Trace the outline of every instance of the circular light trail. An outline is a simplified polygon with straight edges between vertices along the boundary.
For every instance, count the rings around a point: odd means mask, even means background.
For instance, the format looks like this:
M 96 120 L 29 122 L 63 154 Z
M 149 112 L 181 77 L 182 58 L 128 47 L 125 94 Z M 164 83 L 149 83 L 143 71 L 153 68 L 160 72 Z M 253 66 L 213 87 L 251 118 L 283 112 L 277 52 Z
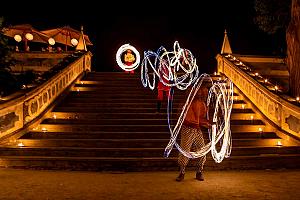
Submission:
M 116 54 L 116 60 L 118 65 L 125 71 L 132 71 L 136 69 L 139 66 L 140 62 L 140 55 L 136 48 L 129 44 L 123 44 L 118 50 Z M 122 57 L 124 53 L 124 52 L 128 51 L 126 50 L 131 50 L 135 55 L 135 63 L 134 61 L 131 65 L 127 65 L 122 61 Z

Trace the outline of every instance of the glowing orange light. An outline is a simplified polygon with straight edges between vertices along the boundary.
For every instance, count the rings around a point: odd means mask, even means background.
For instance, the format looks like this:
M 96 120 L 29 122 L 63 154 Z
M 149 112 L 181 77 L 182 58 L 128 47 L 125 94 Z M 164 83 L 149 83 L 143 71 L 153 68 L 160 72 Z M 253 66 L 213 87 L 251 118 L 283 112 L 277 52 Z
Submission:
M 48 130 L 44 127 L 40 130 L 42 130 L 42 132 L 46 132 Z
M 19 147 L 24 147 L 25 145 L 21 142 L 16 145 Z
M 279 140 L 278 140 L 276 145 L 279 146 L 283 146 L 282 142 Z

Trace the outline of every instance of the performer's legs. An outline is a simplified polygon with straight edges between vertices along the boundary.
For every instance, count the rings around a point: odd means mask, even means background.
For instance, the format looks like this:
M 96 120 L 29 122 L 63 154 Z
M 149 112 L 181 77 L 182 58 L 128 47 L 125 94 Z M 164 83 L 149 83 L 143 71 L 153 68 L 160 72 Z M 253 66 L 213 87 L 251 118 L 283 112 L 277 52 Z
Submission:
M 168 108 L 171 115 L 172 113 L 172 106 L 173 100 L 172 102 L 173 92 L 173 88 L 170 88 L 167 92 L 166 90 L 167 94 L 168 100 L 170 103 L 168 105 L 169 107 Z
M 204 180 L 203 175 L 203 170 L 206 159 L 206 155 L 203 156 L 198 158 L 197 157 L 196 172 L 196 179 L 202 181 Z M 199 129 L 198 129 L 196 134 L 195 135 L 195 142 L 194 140 L 195 150 L 198 151 L 205 146 L 205 143 L 202 131 Z
M 163 99 L 163 90 L 158 89 L 157 104 L 157 112 L 160 112 L 161 106 Z
M 192 147 L 193 139 L 190 134 L 191 128 L 188 127 L 184 125 L 183 124 L 180 132 L 181 136 L 181 140 L 180 144 L 181 148 L 185 151 L 190 151 L 191 145 Z M 189 161 L 189 158 L 185 156 L 181 153 L 179 153 L 178 162 L 178 164 L 180 168 L 180 173 L 176 180 L 179 181 L 183 180 L 184 179 L 185 169 Z

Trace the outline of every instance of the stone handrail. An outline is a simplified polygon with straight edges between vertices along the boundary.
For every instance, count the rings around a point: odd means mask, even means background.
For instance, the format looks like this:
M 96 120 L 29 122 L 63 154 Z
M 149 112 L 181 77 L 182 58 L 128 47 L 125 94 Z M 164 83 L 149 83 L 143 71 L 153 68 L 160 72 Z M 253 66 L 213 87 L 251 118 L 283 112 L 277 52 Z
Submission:
M 300 107 L 295 105 L 283 98 L 275 94 L 263 86 L 257 81 L 248 74 L 225 57 L 219 54 L 216 57 L 218 65 L 218 72 L 223 74 L 231 80 L 234 84 L 260 111 L 263 114 L 275 124 L 277 125 L 279 129 L 283 130 L 299 139 L 300 139 Z
M 44 83 L 38 87 L 20 97 L 11 100 L 0 105 L 0 139 L 12 134 L 20 130 L 39 116 L 44 112 L 51 103 L 55 101 L 57 97 L 81 75 L 86 71 L 91 71 L 91 58 L 92 54 L 89 52 L 87 52 L 73 62 L 67 66 Z

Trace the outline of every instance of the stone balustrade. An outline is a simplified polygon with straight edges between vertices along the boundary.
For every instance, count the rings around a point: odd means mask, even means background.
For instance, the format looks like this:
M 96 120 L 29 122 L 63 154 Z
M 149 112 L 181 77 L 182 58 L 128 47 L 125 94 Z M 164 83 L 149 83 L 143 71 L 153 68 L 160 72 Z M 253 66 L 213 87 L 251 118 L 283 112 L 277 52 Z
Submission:
M 48 80 L 38 87 L 20 97 L 11 100 L 4 103 L 0 104 L 0 140 L 10 135 L 12 135 L 22 129 L 39 116 L 49 107 L 51 103 L 55 101 L 57 97 L 81 75 L 86 71 L 91 71 L 91 58 L 92 54 L 89 52 L 87 52 L 52 77 Z
M 229 78 L 240 91 L 259 109 L 262 114 L 263 114 L 275 124 L 277 125 L 279 130 L 283 130 L 287 133 L 291 134 L 300 140 L 300 107 L 295 105 L 291 102 L 283 98 L 279 95 L 275 94 L 262 85 L 239 67 L 232 62 L 224 56 L 219 54 L 216 57 L 218 65 L 218 72 L 224 75 Z

